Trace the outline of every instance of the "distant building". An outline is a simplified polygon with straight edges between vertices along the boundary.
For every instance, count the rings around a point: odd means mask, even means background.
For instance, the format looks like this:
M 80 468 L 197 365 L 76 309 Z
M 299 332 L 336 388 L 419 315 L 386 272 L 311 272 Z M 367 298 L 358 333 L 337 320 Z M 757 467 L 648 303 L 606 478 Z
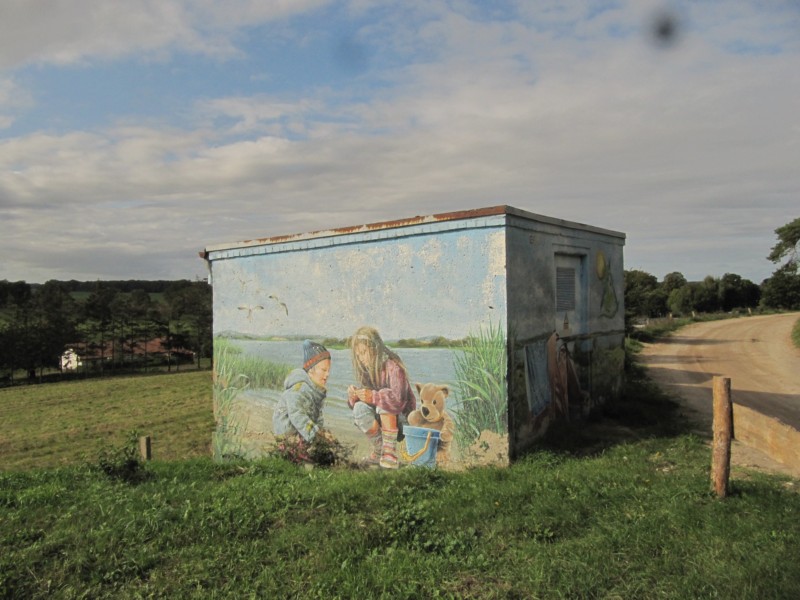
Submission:
M 80 356 L 73 347 L 69 347 L 63 353 L 60 360 L 60 366 L 62 371 L 77 371 L 83 364 Z
M 146 357 L 153 360 L 160 359 L 166 360 L 168 356 L 174 359 L 194 360 L 195 353 L 187 349 L 178 347 L 168 348 L 167 338 L 159 337 L 150 339 L 145 342 L 139 342 L 121 347 L 109 341 L 102 346 L 91 344 L 71 344 L 66 347 L 60 359 L 62 371 L 77 371 L 84 367 L 89 368 L 99 367 L 100 362 L 128 363 L 144 360 Z

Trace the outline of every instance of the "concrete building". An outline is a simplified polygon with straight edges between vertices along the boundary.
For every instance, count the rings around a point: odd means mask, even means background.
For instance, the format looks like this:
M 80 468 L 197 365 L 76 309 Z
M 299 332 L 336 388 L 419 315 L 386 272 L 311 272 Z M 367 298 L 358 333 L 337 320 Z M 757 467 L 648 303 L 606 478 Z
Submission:
M 275 444 L 275 427 L 286 433 L 277 413 L 287 414 L 282 383 L 286 370 L 303 366 L 320 344 L 331 358 L 324 397 L 301 409 L 300 427 L 289 432 L 305 439 L 326 430 L 372 461 L 385 450 L 386 431 L 401 466 L 417 456 L 409 447 L 418 428 L 436 430 L 440 440 L 435 465 L 453 467 L 473 464 L 506 463 L 518 456 L 557 419 L 578 420 L 621 391 L 624 356 L 623 257 L 624 233 L 548 217 L 505 206 L 496 207 L 206 247 L 202 255 L 208 263 L 214 298 L 216 457 L 239 455 L 257 458 Z M 358 339 L 372 344 L 374 369 L 357 358 Z M 395 447 L 391 434 L 395 420 L 400 431 Z

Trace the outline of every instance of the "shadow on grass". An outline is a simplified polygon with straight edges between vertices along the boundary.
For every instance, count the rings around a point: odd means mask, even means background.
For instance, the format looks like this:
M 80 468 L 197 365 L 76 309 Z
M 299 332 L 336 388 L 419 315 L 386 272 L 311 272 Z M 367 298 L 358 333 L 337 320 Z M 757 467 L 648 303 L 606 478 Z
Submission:
M 692 432 L 689 420 L 682 411 L 679 402 L 661 390 L 646 374 L 645 368 L 634 362 L 626 364 L 626 382 L 623 396 L 600 407 L 587 419 L 577 422 L 562 422 L 553 424 L 544 437 L 528 450 L 527 455 L 542 450 L 576 456 L 590 456 L 597 455 L 614 446 L 643 439 L 675 437 Z

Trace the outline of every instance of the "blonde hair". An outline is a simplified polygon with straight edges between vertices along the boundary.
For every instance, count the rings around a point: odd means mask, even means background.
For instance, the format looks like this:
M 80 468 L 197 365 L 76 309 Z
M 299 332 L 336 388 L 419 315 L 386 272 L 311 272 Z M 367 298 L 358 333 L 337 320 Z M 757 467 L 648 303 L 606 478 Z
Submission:
M 362 326 L 351 337 L 350 344 L 352 355 L 353 371 L 358 382 L 366 388 L 375 390 L 380 388 L 381 372 L 386 360 L 394 360 L 406 372 L 406 368 L 401 358 L 385 345 L 377 329 L 369 326 Z M 356 348 L 359 344 L 365 346 L 368 351 L 367 364 L 362 364 L 356 354 Z

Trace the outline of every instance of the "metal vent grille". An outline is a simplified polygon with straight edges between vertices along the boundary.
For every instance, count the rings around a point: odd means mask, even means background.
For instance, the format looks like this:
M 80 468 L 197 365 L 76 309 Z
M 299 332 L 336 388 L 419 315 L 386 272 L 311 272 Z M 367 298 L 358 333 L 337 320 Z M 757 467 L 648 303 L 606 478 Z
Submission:
M 576 280 L 574 268 L 570 268 L 556 267 L 556 312 L 569 311 L 574 311 L 576 306 L 576 289 L 575 282 Z

